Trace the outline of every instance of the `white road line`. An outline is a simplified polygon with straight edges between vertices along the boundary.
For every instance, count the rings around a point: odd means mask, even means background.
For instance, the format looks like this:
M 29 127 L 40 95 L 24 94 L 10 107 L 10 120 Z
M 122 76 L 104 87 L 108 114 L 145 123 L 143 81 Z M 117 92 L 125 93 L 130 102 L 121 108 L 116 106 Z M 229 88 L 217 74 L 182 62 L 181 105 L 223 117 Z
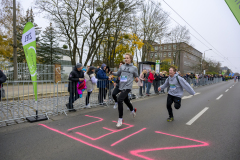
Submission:
M 186 99 L 191 98 L 194 96 L 192 95 L 188 95 L 190 96 L 186 96 L 182 97 L 182 99 Z M 199 92 L 197 93 L 194 94 L 197 95 L 201 93 Z
M 228 92 L 230 90 L 228 89 L 224 92 Z
M 232 88 L 232 87 L 233 86 L 229 87 Z
M 209 107 L 206 107 L 194 117 L 188 122 L 187 121 L 186 125 L 190 125 L 196 121 L 201 115 L 209 109 Z
M 224 95 L 222 94 L 217 98 L 215 99 L 218 100 Z

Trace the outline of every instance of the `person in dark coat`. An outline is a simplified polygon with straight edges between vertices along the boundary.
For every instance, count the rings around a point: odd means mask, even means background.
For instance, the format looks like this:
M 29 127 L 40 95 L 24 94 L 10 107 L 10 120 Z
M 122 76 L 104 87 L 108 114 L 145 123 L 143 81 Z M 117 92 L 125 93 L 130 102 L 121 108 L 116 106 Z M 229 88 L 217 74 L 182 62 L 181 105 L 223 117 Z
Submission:
M 97 84 L 97 88 L 99 88 L 99 95 L 98 100 L 99 98 L 99 103 L 100 105 L 104 105 L 103 100 L 103 99 L 106 95 L 105 89 L 107 86 L 108 80 L 111 80 L 111 77 L 108 77 L 106 74 L 106 64 L 102 64 L 102 65 L 100 69 L 97 74 L 97 78 L 98 80 Z
M 83 68 L 81 63 L 77 63 L 76 67 L 74 67 L 72 72 L 70 73 L 69 78 L 68 92 L 70 93 L 69 102 L 70 103 L 66 104 L 67 107 L 70 112 L 73 111 L 75 112 L 76 111 L 73 107 L 74 100 L 75 102 L 79 97 L 79 95 L 77 89 L 77 83 L 80 81 L 84 81 L 84 72 L 82 70 Z
M 159 73 L 155 73 L 154 77 L 155 79 L 153 82 L 155 94 L 159 94 L 158 88 L 160 85 L 160 77 Z
M 5 74 L 0 70 L 0 99 L 1 101 L 2 93 L 2 89 L 3 85 L 2 85 L 6 80 L 7 79 Z

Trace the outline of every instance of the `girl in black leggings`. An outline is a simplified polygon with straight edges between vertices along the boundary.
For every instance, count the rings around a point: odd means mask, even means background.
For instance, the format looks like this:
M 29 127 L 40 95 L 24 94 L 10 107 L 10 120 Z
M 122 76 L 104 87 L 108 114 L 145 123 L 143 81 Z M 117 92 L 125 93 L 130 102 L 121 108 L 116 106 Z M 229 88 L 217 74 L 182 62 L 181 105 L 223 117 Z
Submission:
M 128 54 L 126 54 L 125 57 L 125 63 L 127 64 L 122 65 L 118 71 L 118 72 L 112 74 L 120 77 L 119 89 L 121 92 L 117 100 L 118 100 L 118 105 L 119 117 L 118 122 L 116 126 L 118 127 L 122 126 L 123 108 L 123 100 L 130 110 L 133 117 L 137 116 L 136 115 L 136 109 L 133 109 L 133 107 L 128 97 L 129 91 L 130 93 L 132 88 L 134 77 L 136 77 L 136 83 L 138 80 L 138 72 L 137 67 L 134 66 L 132 62 L 133 62 L 133 58 L 132 55 Z

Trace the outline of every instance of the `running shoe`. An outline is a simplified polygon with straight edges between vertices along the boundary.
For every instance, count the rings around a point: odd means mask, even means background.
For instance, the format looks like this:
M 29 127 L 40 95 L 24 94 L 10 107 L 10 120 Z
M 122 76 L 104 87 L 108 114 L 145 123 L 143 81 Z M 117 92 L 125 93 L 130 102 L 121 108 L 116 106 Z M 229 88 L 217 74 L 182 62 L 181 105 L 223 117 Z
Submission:
M 123 126 L 122 125 L 122 121 L 124 121 L 120 118 L 119 117 L 118 122 L 116 126 L 119 127 Z
M 113 108 L 113 109 L 117 109 L 118 105 L 118 103 L 115 103 L 114 107 Z
M 89 103 L 88 105 L 83 108 L 91 109 L 91 107 Z
M 130 113 L 133 117 L 134 119 L 136 116 L 136 111 L 137 111 L 135 107 L 134 110 Z
M 174 120 L 174 118 L 172 117 L 170 117 L 166 120 L 169 122 L 175 121 Z

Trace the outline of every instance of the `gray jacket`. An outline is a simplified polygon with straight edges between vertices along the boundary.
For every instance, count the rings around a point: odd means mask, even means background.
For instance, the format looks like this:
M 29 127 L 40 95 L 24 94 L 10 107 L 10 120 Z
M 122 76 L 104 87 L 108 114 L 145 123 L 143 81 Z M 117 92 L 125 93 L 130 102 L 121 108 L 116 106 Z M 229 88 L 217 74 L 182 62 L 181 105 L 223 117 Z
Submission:
M 183 87 L 189 94 L 194 95 L 195 93 L 195 92 L 189 84 L 185 79 L 177 75 L 179 74 L 177 73 L 172 77 L 169 76 L 166 80 L 165 83 L 161 86 L 160 86 L 162 91 L 163 90 L 168 87 L 170 86 L 170 88 L 168 94 L 172 95 L 173 96 L 181 98 L 183 94 Z M 178 76 L 179 82 L 179 84 L 176 77 L 177 76 Z
M 132 88 L 134 77 L 138 77 L 138 71 L 137 67 L 135 67 L 132 63 L 130 64 L 126 64 L 122 65 L 118 71 L 113 73 L 114 76 L 120 76 L 119 89 L 119 90 L 132 89 Z

